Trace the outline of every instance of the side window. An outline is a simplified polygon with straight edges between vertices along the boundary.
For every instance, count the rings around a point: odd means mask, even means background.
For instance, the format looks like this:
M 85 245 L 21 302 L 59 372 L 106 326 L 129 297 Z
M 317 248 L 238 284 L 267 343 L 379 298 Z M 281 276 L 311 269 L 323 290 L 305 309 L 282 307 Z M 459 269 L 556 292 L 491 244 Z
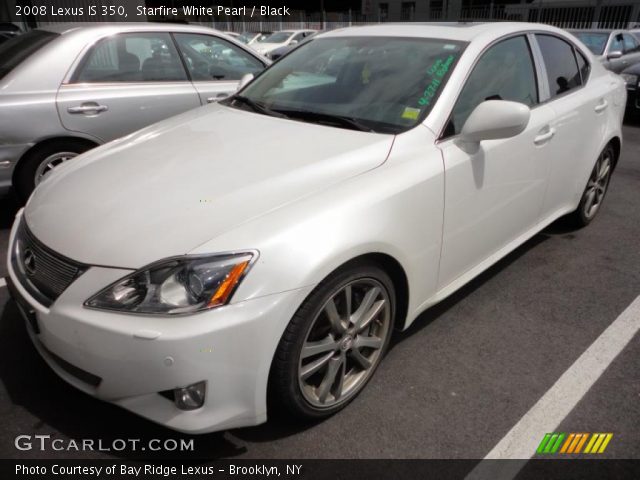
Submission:
M 303 33 L 297 33 L 292 39 L 292 41 L 297 41 L 298 43 L 302 41 L 302 40 L 305 36 L 305 34 Z
M 209 35 L 176 33 L 175 37 L 180 50 L 184 58 L 193 81 L 213 81 L 218 80 L 222 81 L 239 80 L 247 73 L 255 74 L 264 69 L 264 65 L 250 54 L 242 49 L 220 38 Z
M 607 54 L 608 53 L 612 53 L 610 52 L 617 51 L 624 52 L 624 42 L 623 35 L 619 33 L 612 38 Z
M 575 49 L 576 58 L 578 63 L 578 66 L 580 73 L 583 86 L 588 80 L 590 72 L 590 65 L 582 53 Z
M 561 39 L 549 35 L 537 34 L 536 36 L 544 61 L 547 73 L 551 98 L 565 93 L 581 85 L 581 78 L 573 46 Z
M 90 50 L 74 76 L 73 82 L 84 83 L 117 82 L 139 82 L 188 81 L 187 77 L 169 33 L 131 33 L 115 35 L 102 40 Z
M 623 34 L 624 48 L 624 53 L 633 53 L 638 51 L 638 44 L 634 37 L 632 35 L 628 34 Z
M 524 36 L 518 36 L 498 43 L 485 52 L 477 63 L 469 77 L 454 107 L 451 118 L 445 132 L 446 136 L 458 134 L 469 116 L 476 107 L 485 100 L 506 100 L 519 102 L 531 106 L 538 102 L 536 76 L 530 51 L 527 41 Z

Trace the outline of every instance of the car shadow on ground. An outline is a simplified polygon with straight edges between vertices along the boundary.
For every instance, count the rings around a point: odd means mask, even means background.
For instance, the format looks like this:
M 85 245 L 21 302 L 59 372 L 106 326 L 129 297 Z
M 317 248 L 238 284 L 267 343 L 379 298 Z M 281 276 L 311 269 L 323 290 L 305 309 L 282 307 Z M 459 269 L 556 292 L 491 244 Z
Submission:
M 217 459 L 233 457 L 247 453 L 247 447 L 238 445 L 223 432 L 194 436 L 183 434 L 169 430 L 108 403 L 100 401 L 79 391 L 59 378 L 39 356 L 31 343 L 22 320 L 13 301 L 8 301 L 0 318 L 0 349 L 3 353 L 3 360 L 0 364 L 0 380 L 9 396 L 11 404 L 22 408 L 39 421 L 30 425 L 24 424 L 4 425 L 5 431 L 15 428 L 14 434 L 37 434 L 58 432 L 68 438 L 101 440 L 104 445 L 111 445 L 114 439 L 139 438 L 144 442 L 153 439 L 194 439 L 195 450 L 191 452 L 135 451 L 108 452 L 110 456 L 129 460 L 144 459 L 179 459 L 186 462 L 200 463 Z M 402 341 L 423 330 L 453 307 L 521 257 L 552 236 L 561 235 L 573 235 L 562 220 L 553 224 L 544 231 L 531 239 L 443 301 L 421 314 L 408 330 L 394 335 L 390 348 L 401 348 Z M 267 442 L 298 434 L 314 426 L 319 422 L 304 422 L 280 414 L 272 415 L 267 423 L 259 426 L 233 430 L 230 436 L 241 441 L 252 442 Z M 104 454 L 82 452 L 73 456 L 90 458 Z M 48 452 L 51 457 L 60 458 L 69 455 L 59 452 Z M 38 452 L 38 457 L 42 459 L 45 454 Z

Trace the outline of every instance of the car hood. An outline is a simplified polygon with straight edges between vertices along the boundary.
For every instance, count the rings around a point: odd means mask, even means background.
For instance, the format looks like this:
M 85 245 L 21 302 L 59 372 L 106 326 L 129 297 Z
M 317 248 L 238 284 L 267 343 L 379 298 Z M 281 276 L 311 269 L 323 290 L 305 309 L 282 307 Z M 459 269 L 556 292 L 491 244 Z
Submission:
M 219 105 L 210 105 L 172 118 L 84 154 L 58 169 L 36 189 L 25 209 L 26 222 L 35 236 L 48 247 L 70 258 L 87 264 L 129 268 L 137 268 L 163 258 L 187 253 L 205 242 L 245 222 L 378 166 L 387 159 L 394 136 L 355 131 L 271 117 Z M 248 238 L 237 249 L 255 248 L 256 239 Z

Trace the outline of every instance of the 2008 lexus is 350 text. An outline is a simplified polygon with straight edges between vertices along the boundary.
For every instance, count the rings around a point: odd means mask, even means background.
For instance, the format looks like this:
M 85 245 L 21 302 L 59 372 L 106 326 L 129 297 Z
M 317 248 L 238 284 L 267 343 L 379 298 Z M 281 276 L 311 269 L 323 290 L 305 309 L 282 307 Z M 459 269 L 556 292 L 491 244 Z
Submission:
M 407 328 L 421 312 L 440 301 L 558 218 L 567 215 L 577 228 L 589 224 L 600 210 L 621 149 L 621 123 L 626 100 L 624 80 L 609 72 L 571 34 L 543 25 L 503 23 L 465 26 L 388 25 L 351 28 L 318 35 L 265 70 L 229 99 L 184 113 L 78 156 L 46 176 L 16 218 L 10 238 L 9 283 L 36 348 L 55 372 L 81 390 L 176 430 L 198 433 L 262 423 L 273 406 L 307 419 L 328 416 L 348 405 L 366 385 L 381 362 L 393 331 Z

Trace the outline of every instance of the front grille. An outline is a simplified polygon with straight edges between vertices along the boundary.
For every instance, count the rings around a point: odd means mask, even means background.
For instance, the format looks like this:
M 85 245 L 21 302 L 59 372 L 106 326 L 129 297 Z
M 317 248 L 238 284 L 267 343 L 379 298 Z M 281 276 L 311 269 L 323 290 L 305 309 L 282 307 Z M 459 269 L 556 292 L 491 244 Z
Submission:
M 19 226 L 12 252 L 12 264 L 21 283 L 28 292 L 37 300 L 46 306 L 51 305 L 73 281 L 86 271 L 87 266 L 67 258 L 55 252 L 36 239 L 23 219 Z

